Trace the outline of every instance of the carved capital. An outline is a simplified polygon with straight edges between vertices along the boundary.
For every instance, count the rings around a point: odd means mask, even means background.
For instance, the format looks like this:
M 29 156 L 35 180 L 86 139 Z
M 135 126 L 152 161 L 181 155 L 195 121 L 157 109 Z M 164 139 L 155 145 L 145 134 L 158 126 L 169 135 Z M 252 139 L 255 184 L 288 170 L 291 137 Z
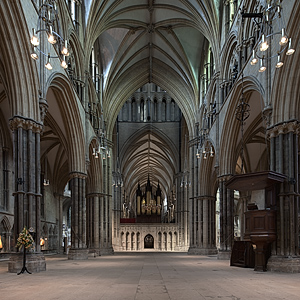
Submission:
M 73 171 L 75 172 L 71 172 L 69 175 L 69 178 L 72 179 L 76 178 L 85 179 L 87 178 L 87 174 L 80 172 Z
M 286 134 L 292 132 L 296 134 L 299 134 L 300 126 L 299 122 L 295 120 L 289 122 L 278 124 L 275 126 L 267 130 L 267 135 L 270 139 L 271 138 L 275 137 L 281 134 Z
M 21 128 L 25 130 L 31 130 L 36 133 L 40 133 L 42 130 L 42 125 L 31 119 L 28 119 L 20 116 L 16 116 L 9 120 L 10 127 L 12 131 L 17 130 L 15 129 Z

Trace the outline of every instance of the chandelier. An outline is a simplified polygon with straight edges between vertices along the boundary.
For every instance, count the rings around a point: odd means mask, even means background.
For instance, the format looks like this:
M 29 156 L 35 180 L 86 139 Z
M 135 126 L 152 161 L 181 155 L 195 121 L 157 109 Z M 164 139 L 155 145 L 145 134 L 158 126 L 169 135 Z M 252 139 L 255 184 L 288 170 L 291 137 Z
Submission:
M 60 24 L 58 14 L 56 7 L 56 0 L 44 0 L 41 5 L 38 12 L 38 18 L 37 27 L 32 29 L 33 33 L 31 37 L 31 43 L 33 47 L 33 50 L 31 54 L 32 59 L 37 60 L 39 57 L 38 52 L 47 58 L 45 66 L 48 70 L 52 70 L 51 58 L 59 58 L 61 62 L 61 67 L 65 69 L 68 67 L 66 60 L 66 57 L 69 56 L 69 50 L 68 52 L 67 41 L 60 34 Z M 50 55 L 51 47 L 52 45 L 55 46 L 58 54 L 56 56 Z M 44 44 L 43 41 L 47 37 L 48 43 Z
M 266 0 L 265 6 L 262 12 L 258 13 L 242 13 L 242 19 L 247 18 L 253 19 L 255 23 L 259 26 L 260 32 L 260 40 L 256 46 L 252 51 L 252 59 L 250 63 L 253 66 L 259 63 L 259 72 L 263 72 L 267 69 L 265 60 L 277 57 L 277 62 L 275 66 L 277 68 L 281 68 L 283 65 L 283 55 L 284 53 L 288 56 L 292 55 L 296 50 L 292 47 L 292 40 L 289 36 L 286 31 L 286 27 L 283 14 L 282 0 Z

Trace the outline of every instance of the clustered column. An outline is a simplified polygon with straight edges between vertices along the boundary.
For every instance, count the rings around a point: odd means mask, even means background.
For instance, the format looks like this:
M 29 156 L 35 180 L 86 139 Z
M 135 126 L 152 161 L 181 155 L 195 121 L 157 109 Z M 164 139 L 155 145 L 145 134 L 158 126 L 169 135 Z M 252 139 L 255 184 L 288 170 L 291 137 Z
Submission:
M 39 239 L 40 237 L 40 214 L 41 207 L 40 202 L 41 198 L 40 173 L 40 133 L 43 127 L 32 120 L 15 117 L 10 122 L 11 128 L 13 132 L 13 145 L 15 184 L 14 191 L 15 205 L 15 212 L 14 227 L 15 241 L 25 225 L 29 229 L 31 226 L 34 230 L 36 235 L 36 251 L 40 251 Z
M 295 122 L 284 123 L 273 127 L 267 131 L 270 138 L 270 166 L 271 170 L 286 175 L 287 179 L 284 183 L 280 184 L 280 190 L 276 205 L 277 209 L 277 244 L 273 246 L 272 256 L 268 263 L 268 269 L 270 268 L 274 270 L 285 268 L 289 271 L 300 271 L 299 256 L 299 240 L 298 242 L 299 228 L 298 220 L 299 204 L 298 175 L 299 174 L 298 165 L 298 153 L 299 149 L 298 145 L 299 123 L 295 121 Z
M 10 120 L 10 125 L 13 132 L 13 149 L 14 171 L 14 235 L 15 245 L 19 234 L 25 226 L 29 229 L 33 230 L 33 235 L 35 242 L 35 257 L 28 258 L 28 266 L 30 270 L 36 272 L 45 270 L 46 266 L 43 255 L 38 253 L 40 252 L 40 242 L 39 244 L 41 229 L 41 187 L 40 146 L 40 136 L 42 129 L 42 125 L 30 119 L 19 117 L 15 117 Z M 9 272 L 20 271 L 15 269 L 18 259 L 12 258 L 9 263 Z
M 112 200 L 111 169 L 111 164 L 109 159 L 104 159 L 102 168 L 103 172 L 103 190 L 100 197 L 100 250 L 102 254 L 109 254 L 113 253 L 112 242 Z
M 100 194 L 98 193 L 92 193 L 94 194 L 89 194 L 87 197 L 87 218 L 88 222 L 87 226 L 88 226 L 87 230 L 88 236 L 87 235 L 89 249 L 94 252 L 94 253 L 99 255 L 100 254 L 99 243 L 99 208 Z
M 228 259 L 230 256 L 233 243 L 234 235 L 234 194 L 233 190 L 227 189 L 225 184 L 228 179 L 226 175 L 219 178 L 220 202 L 220 250 L 218 254 L 218 259 Z
M 71 208 L 71 248 L 69 252 L 68 259 L 88 259 L 88 251 L 86 243 L 86 187 L 86 174 L 78 172 L 72 172 L 71 175 L 70 184 L 72 205 Z

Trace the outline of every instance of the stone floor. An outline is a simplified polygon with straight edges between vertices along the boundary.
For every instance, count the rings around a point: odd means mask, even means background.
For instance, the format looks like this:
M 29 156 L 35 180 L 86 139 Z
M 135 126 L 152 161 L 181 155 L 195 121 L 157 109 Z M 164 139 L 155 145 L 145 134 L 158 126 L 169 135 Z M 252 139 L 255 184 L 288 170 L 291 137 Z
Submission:
M 292 274 L 265 272 L 255 272 L 251 269 L 230 267 L 228 261 L 220 261 L 214 256 L 196 256 L 179 253 L 155 253 L 117 253 L 112 256 L 90 257 L 85 261 L 72 261 L 63 256 L 46 256 L 47 266 L 47 271 L 39 273 L 19 275 L 7 272 L 7 261 L 0 261 L 0 299 L 44 300 L 57 299 L 72 300 L 76 299 L 85 300 L 91 299 L 112 300 L 170 300 L 219 299 L 275 299 L 300 300 L 300 274 Z

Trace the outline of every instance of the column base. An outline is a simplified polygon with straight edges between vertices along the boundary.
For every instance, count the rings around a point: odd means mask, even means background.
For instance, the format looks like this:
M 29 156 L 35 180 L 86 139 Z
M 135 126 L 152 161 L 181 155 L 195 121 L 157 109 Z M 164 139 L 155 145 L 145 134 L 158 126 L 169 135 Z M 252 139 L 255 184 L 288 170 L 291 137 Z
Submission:
M 218 259 L 221 260 L 230 260 L 231 256 L 231 251 L 220 251 L 219 249 L 217 256 Z
M 71 260 L 87 260 L 88 258 L 89 249 L 85 248 L 75 248 L 77 249 L 71 248 L 68 253 L 68 259 Z
M 109 248 L 100 248 L 100 254 L 98 255 L 110 255 L 114 254 L 114 249 L 111 247 L 107 247 Z
M 275 256 L 271 256 L 268 261 L 267 266 L 267 270 L 270 271 L 278 272 L 293 273 L 300 273 L 300 257 L 289 257 Z
M 218 252 L 216 248 L 210 248 L 206 249 L 202 248 L 190 247 L 188 251 L 188 254 L 191 255 L 216 255 Z
M 46 271 L 46 263 L 45 258 L 43 253 L 32 253 L 28 252 L 30 253 L 26 253 L 26 267 L 30 273 L 38 273 L 36 272 Z M 17 253 L 11 253 L 10 256 L 8 264 L 8 272 L 13 273 L 18 273 L 22 270 L 23 264 L 23 255 L 22 251 Z
M 92 256 L 96 257 L 101 255 L 100 250 L 99 248 L 89 248 L 89 255 Z

